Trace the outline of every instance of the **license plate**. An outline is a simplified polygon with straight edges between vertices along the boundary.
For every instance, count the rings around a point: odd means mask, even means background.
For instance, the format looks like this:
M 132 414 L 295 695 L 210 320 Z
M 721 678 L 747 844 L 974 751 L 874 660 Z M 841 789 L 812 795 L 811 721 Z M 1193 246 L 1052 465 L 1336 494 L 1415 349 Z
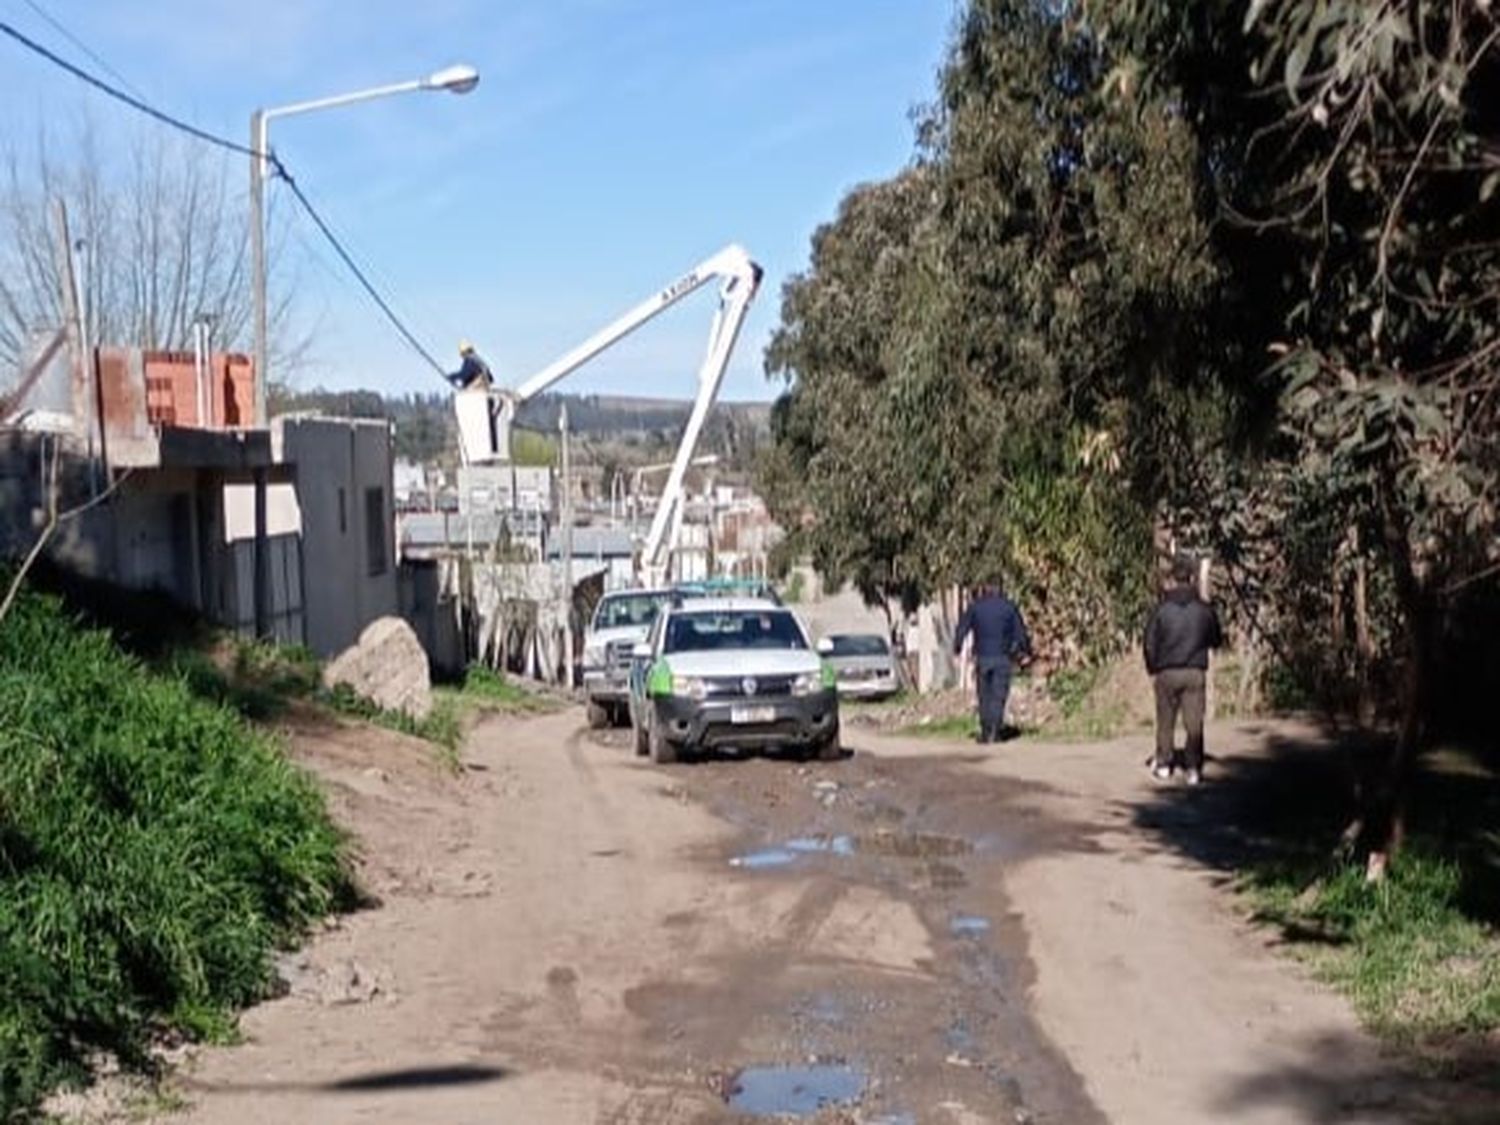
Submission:
M 776 708 L 768 706 L 738 706 L 732 708 L 730 717 L 733 724 L 740 725 L 773 723 L 776 718 Z

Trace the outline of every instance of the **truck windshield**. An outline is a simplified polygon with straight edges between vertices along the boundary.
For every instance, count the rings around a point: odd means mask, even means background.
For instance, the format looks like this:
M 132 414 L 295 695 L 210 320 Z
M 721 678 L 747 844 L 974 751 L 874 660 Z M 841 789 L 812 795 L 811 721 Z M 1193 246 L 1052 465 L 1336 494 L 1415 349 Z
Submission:
M 785 612 L 751 611 L 696 612 L 678 613 L 669 619 L 664 646 L 665 653 L 744 649 L 806 650 L 808 646 L 800 628 L 792 614 Z
M 595 630 L 622 628 L 635 626 L 648 627 L 653 623 L 661 607 L 667 600 L 667 595 L 656 593 L 635 593 L 607 596 L 601 601 L 595 615 L 593 625 Z

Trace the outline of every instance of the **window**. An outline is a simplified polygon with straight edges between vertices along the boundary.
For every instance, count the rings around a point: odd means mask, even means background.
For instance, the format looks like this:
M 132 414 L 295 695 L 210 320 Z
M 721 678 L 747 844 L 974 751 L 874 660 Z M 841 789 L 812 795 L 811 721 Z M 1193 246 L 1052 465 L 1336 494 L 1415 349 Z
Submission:
M 653 623 L 661 606 L 669 600 L 669 595 L 662 593 L 634 593 L 630 594 L 606 596 L 600 603 L 595 615 L 593 628 L 598 629 L 610 629 L 633 626 L 649 625 Z
M 386 530 L 384 489 L 380 486 L 365 489 L 365 505 L 367 572 L 371 578 L 384 574 L 388 566 L 388 554 Z
M 883 637 L 871 634 L 869 635 L 836 635 L 829 638 L 832 644 L 832 655 L 842 657 L 863 657 L 887 655 L 889 651 L 887 643 Z
M 664 649 L 665 653 L 721 650 L 760 649 L 805 650 L 808 644 L 794 617 L 786 611 L 733 610 L 677 613 L 669 618 Z

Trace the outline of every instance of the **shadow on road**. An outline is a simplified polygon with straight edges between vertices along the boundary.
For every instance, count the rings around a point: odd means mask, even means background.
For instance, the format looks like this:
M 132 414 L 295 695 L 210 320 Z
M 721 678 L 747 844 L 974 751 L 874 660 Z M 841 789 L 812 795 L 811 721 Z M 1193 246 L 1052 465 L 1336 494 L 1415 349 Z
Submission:
M 322 1088 L 333 1091 L 350 1092 L 394 1090 L 443 1086 L 475 1085 L 496 1082 L 510 1076 L 503 1068 L 479 1065 L 454 1065 L 438 1067 L 424 1067 L 377 1072 L 354 1076 L 326 1084 Z
M 1234 884 L 1248 871 L 1276 864 L 1311 883 L 1335 869 L 1341 834 L 1354 815 L 1356 787 L 1387 748 L 1376 738 L 1309 731 L 1295 737 L 1248 727 L 1240 732 L 1265 740 L 1261 750 L 1210 760 L 1201 789 L 1168 784 L 1127 805 L 1134 823 L 1146 831 L 1158 850 L 1190 859 L 1216 872 L 1222 885 Z M 1349 1060 L 1360 1055 L 1352 1041 L 1328 1036 L 1307 1043 L 1304 1063 L 1252 1076 L 1227 1094 L 1222 1109 L 1226 1121 L 1265 1105 L 1292 1104 L 1311 1121 L 1500 1122 L 1500 1040 L 1493 1036 L 1418 1036 L 1410 1043 L 1387 1045 L 1379 1068 L 1351 1069 Z M 1415 845 L 1458 860 L 1464 873 L 1458 907 L 1475 920 L 1493 926 L 1500 918 L 1500 867 L 1495 864 L 1493 828 L 1500 823 L 1500 793 L 1491 750 L 1469 748 L 1432 754 L 1414 784 L 1408 815 Z M 1277 922 L 1280 937 L 1289 944 L 1333 943 L 1345 939 L 1286 919 Z
M 497 1082 L 513 1076 L 513 1072 L 504 1068 L 480 1064 L 454 1064 L 450 1065 L 406 1068 L 363 1073 L 325 1082 L 204 1083 L 189 1080 L 186 1084 L 190 1089 L 220 1093 L 258 1093 L 301 1092 L 354 1093 L 388 1092 L 478 1085 Z
M 1171 784 L 1156 790 L 1149 800 L 1131 803 L 1132 818 L 1164 846 L 1230 876 L 1254 864 L 1274 861 L 1304 865 L 1313 873 L 1326 866 L 1338 848 L 1341 832 L 1353 816 L 1355 787 L 1387 749 L 1377 737 L 1309 733 L 1305 737 L 1267 736 L 1263 752 L 1209 760 L 1204 787 L 1193 791 Z M 1417 844 L 1458 860 L 1463 870 L 1462 909 L 1477 922 L 1500 925 L 1500 864 L 1496 863 L 1494 829 L 1500 822 L 1500 785 L 1494 748 L 1447 749 L 1429 756 L 1413 787 L 1408 820 Z M 1242 729 L 1257 736 L 1257 727 Z
M 1488 1082 L 1470 1083 L 1460 1089 L 1451 1081 L 1408 1072 L 1383 1060 L 1375 1065 L 1349 1066 L 1349 1060 L 1364 1054 L 1350 1036 L 1322 1035 L 1297 1045 L 1305 1062 L 1255 1074 L 1234 1084 L 1220 1099 L 1216 1109 L 1222 1120 L 1231 1121 L 1275 1107 L 1294 1109 L 1301 1121 L 1318 1122 L 1400 1123 L 1404 1125 L 1489 1125 L 1500 1119 L 1500 1090 Z

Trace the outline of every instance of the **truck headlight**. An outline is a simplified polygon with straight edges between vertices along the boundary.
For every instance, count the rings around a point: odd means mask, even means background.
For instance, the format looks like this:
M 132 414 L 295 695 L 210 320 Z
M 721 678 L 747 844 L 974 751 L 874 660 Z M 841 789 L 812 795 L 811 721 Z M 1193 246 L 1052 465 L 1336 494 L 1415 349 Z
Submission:
M 604 645 L 595 643 L 585 645 L 583 656 L 583 662 L 586 667 L 595 668 L 603 666 L 606 658 Z
M 823 675 L 819 672 L 811 672 L 798 675 L 792 682 L 792 695 L 797 696 L 805 696 L 814 694 L 823 688 Z
M 707 691 L 705 681 L 699 677 L 681 676 L 673 676 L 672 683 L 672 695 L 696 700 L 702 700 L 706 697 Z

